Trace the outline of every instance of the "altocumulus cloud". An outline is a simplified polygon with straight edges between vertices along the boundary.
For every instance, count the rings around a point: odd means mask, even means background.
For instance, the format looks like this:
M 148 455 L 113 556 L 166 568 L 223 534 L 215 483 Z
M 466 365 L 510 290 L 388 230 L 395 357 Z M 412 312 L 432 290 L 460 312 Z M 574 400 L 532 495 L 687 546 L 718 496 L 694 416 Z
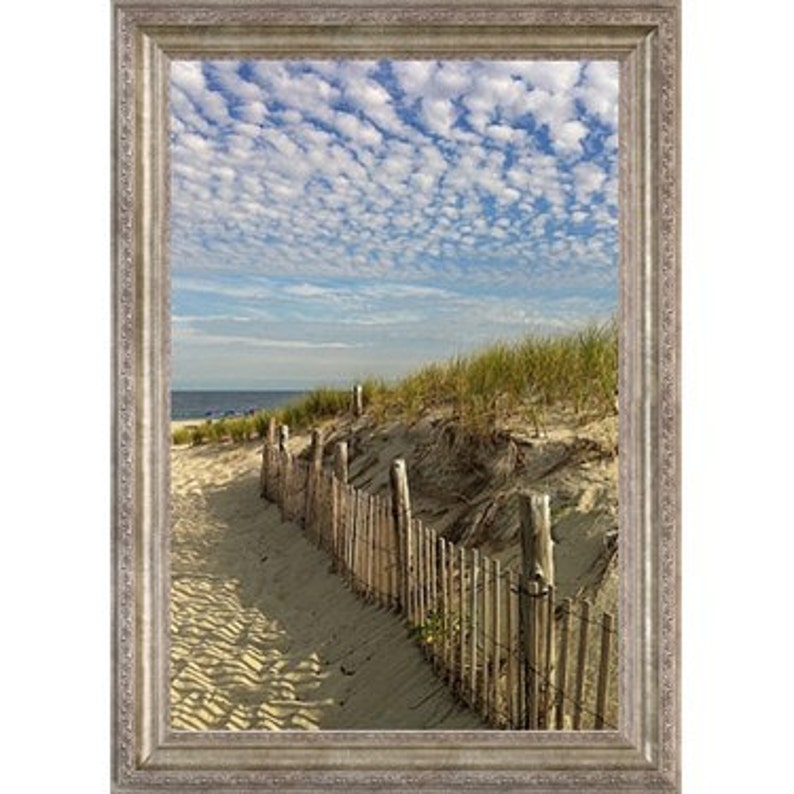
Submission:
M 532 331 L 565 330 L 612 315 L 617 305 L 617 65 L 611 62 L 208 61 L 172 63 L 170 88 L 172 197 L 171 237 L 174 386 L 179 387 L 299 387 L 369 375 L 398 375 L 419 363 Z

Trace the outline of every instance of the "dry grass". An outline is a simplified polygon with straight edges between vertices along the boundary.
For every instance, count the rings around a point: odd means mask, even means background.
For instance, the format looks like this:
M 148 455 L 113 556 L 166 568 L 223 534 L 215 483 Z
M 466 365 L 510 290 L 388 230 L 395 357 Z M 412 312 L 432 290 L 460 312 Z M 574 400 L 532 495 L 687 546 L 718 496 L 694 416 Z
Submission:
M 499 343 L 473 354 L 425 366 L 394 384 L 372 378 L 362 385 L 365 409 L 377 418 L 392 417 L 417 418 L 427 411 L 446 410 L 472 430 L 487 431 L 501 419 L 518 414 L 537 427 L 543 424 L 548 412 L 562 409 L 588 420 L 614 413 L 618 376 L 618 325 L 613 322 L 563 336 L 530 336 L 514 343 Z M 175 430 L 172 436 L 173 444 L 200 444 L 206 441 L 243 441 L 254 437 L 263 438 L 271 415 L 294 431 L 299 432 L 350 410 L 351 399 L 349 390 L 319 387 L 299 400 L 272 412 L 263 411 L 252 416 L 227 418 Z

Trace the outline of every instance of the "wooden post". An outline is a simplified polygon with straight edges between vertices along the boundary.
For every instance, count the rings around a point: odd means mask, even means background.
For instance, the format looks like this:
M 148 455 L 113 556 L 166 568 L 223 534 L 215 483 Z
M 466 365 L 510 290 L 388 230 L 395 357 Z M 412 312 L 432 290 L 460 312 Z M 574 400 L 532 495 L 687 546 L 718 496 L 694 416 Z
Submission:
M 479 631 L 478 594 L 479 552 L 473 547 L 471 554 L 470 605 L 471 630 L 470 635 L 470 694 L 472 707 L 476 707 L 477 703 L 477 644 Z
M 343 484 L 347 484 L 349 476 L 348 465 L 348 445 L 347 441 L 339 441 L 335 443 L 334 466 L 334 472 L 338 480 Z
M 356 514 L 354 534 L 354 559 L 355 591 L 361 593 L 363 590 L 363 581 L 365 542 L 364 536 L 366 525 L 366 518 L 363 493 L 357 489 L 355 490 L 356 508 Z
M 373 600 L 377 605 L 381 604 L 382 595 L 381 574 L 381 551 L 380 528 L 380 497 L 376 494 L 370 495 L 370 510 L 372 530 L 371 535 L 371 584 Z
M 341 502 L 339 493 L 340 487 L 340 483 L 332 471 L 329 484 L 330 490 L 330 499 L 331 507 L 330 528 L 329 549 L 332 561 L 331 564 L 331 569 L 335 574 L 339 569 L 338 560 L 339 538 L 339 532 L 341 509 Z
M 352 397 L 352 407 L 354 416 L 357 418 L 363 416 L 363 386 L 357 383 L 353 388 Z
M 459 632 L 459 648 L 458 673 L 459 691 L 461 695 L 465 700 L 466 652 L 467 645 L 466 640 L 467 625 L 466 584 L 466 549 L 461 545 L 458 550 L 459 573 L 458 590 Z
M 570 598 L 566 598 L 563 603 L 563 618 L 561 627 L 560 646 L 560 652 L 558 661 L 556 689 L 556 709 L 555 728 L 561 731 L 564 727 L 565 699 L 567 688 L 567 666 L 570 637 L 570 620 L 571 602 Z
M 398 592 L 403 613 L 409 616 L 410 556 L 411 511 L 406 462 L 403 458 L 398 458 L 393 461 L 390 471 L 394 544 L 396 556 L 396 566 L 398 574 Z
M 374 498 L 371 494 L 366 497 L 366 512 L 367 530 L 366 534 L 367 542 L 366 573 L 367 596 L 370 601 L 376 600 L 376 593 L 373 576 L 374 568 L 373 564 L 375 552 L 375 516 Z
M 305 513 L 305 527 L 311 534 L 315 543 L 319 548 L 320 542 L 319 511 L 319 499 L 320 479 L 322 472 L 322 456 L 323 448 L 322 435 L 320 429 L 313 429 L 312 434 L 310 463 L 307 471 L 304 515 Z
M 390 559 L 388 539 L 388 506 L 383 496 L 379 495 L 377 500 L 378 518 L 378 572 L 381 590 L 381 604 L 386 609 L 391 608 L 390 563 Z
M 523 667 L 528 672 L 527 689 L 531 711 L 527 727 L 534 728 L 548 726 L 548 716 L 541 706 L 539 696 L 542 688 L 544 703 L 549 704 L 546 692 L 548 681 L 541 682 L 547 675 L 553 677 L 555 667 L 553 643 L 547 643 L 543 640 L 547 635 L 548 614 L 543 608 L 546 593 L 554 584 L 554 564 L 549 501 L 548 495 L 528 494 L 519 494 L 520 532 L 522 559 L 520 608 L 521 612 L 520 625 L 524 631 L 520 647 L 525 656 Z M 536 597 L 532 597 L 532 584 L 536 585 Z M 533 661 L 529 661 L 528 653 L 534 653 Z M 553 658 L 546 659 L 547 652 Z
M 354 572 L 353 568 L 354 562 L 353 552 L 356 509 L 356 493 L 352 485 L 348 484 L 346 488 L 347 509 L 346 514 L 346 524 L 345 565 L 348 583 L 352 589 L 354 586 Z
M 524 610 L 527 623 L 525 630 L 524 644 L 526 680 L 526 693 L 527 715 L 526 727 L 531 730 L 537 729 L 539 725 L 539 690 L 541 666 L 539 656 L 539 632 L 538 609 L 540 586 L 537 581 L 531 581 L 527 583 L 528 608 Z
M 260 476 L 260 496 L 270 498 L 271 496 L 270 483 L 271 473 L 270 468 L 277 439 L 276 436 L 276 424 L 274 415 L 268 418 L 267 431 L 263 446 L 261 471 Z
M 613 615 L 606 612 L 603 616 L 602 627 L 599 671 L 597 682 L 597 691 L 594 728 L 599 730 L 604 728 L 605 716 L 609 678 L 611 639 L 613 633 L 614 619 Z
M 518 581 L 514 571 L 508 569 L 505 583 L 506 589 L 506 626 L 508 653 L 507 664 L 506 707 L 508 727 L 513 728 L 519 727 L 519 711 L 517 706 L 519 685 L 518 666 L 518 660 L 517 593 Z
M 449 585 L 446 551 L 446 541 L 441 537 L 437 537 L 438 557 L 440 580 L 439 586 L 442 609 L 438 610 L 440 635 L 440 668 L 444 677 L 448 676 L 448 654 L 450 635 L 450 618 Z
M 388 506 L 383 496 L 378 496 L 378 520 L 379 528 L 378 535 L 379 541 L 378 561 L 380 578 L 382 590 L 382 605 L 387 609 L 392 607 L 391 565 L 391 552 L 389 540 Z
M 491 701 L 491 714 L 493 718 L 492 722 L 497 725 L 501 720 L 501 699 L 500 695 L 501 677 L 502 618 L 501 613 L 501 595 L 502 591 L 500 563 L 498 559 L 493 559 L 492 564 L 492 591 L 493 605 L 491 635 L 492 684 Z
M 542 589 L 549 585 L 555 585 L 553 546 L 551 527 L 549 499 L 548 495 L 522 494 L 519 498 L 521 522 L 520 530 L 523 573 L 531 580 L 537 581 Z
M 480 633 L 482 640 L 481 691 L 481 714 L 487 719 L 489 711 L 489 675 L 490 653 L 491 649 L 489 639 L 489 634 L 492 629 L 491 622 L 490 579 L 490 559 L 484 554 L 481 558 L 481 576 L 482 580 L 481 593 L 481 629 Z
M 553 704 L 553 687 L 552 683 L 554 673 L 555 651 L 554 639 L 555 635 L 554 628 L 555 611 L 554 606 L 554 585 L 549 585 L 546 589 L 545 596 L 541 593 L 539 612 L 542 618 L 539 622 L 542 631 L 541 640 L 543 647 L 540 657 L 544 665 L 541 683 L 541 707 L 539 723 L 539 728 L 548 729 L 552 724 Z
M 573 730 L 580 730 L 583 708 L 584 688 L 587 657 L 587 652 L 590 615 L 590 601 L 584 600 L 581 606 L 581 614 L 579 618 L 579 639 L 574 696 Z
M 279 498 L 283 520 L 289 520 L 289 507 L 288 502 L 290 491 L 291 462 L 287 446 L 289 438 L 289 427 L 286 425 L 281 425 L 279 429 L 279 467 L 280 471 L 279 490 Z
M 438 538 L 435 529 L 429 529 L 428 534 L 430 571 L 429 594 L 430 613 L 432 614 L 432 644 L 431 649 L 434 667 L 437 673 L 440 667 L 441 639 L 440 635 L 441 629 L 441 617 L 439 603 L 438 548 Z
M 447 637 L 446 662 L 448 683 L 453 684 L 455 680 L 456 659 L 455 628 L 459 618 L 459 610 L 456 610 L 456 598 L 454 581 L 455 561 L 455 550 L 453 544 L 449 541 L 443 540 L 447 565 L 445 601 L 448 605 L 446 617 Z

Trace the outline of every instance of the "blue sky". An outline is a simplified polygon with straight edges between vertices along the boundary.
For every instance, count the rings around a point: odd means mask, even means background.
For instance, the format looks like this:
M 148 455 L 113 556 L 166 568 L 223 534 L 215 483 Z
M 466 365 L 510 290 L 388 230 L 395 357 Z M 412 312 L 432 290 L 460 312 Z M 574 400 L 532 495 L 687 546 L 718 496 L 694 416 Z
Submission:
M 173 388 L 266 389 L 343 385 L 367 376 L 397 377 L 423 364 L 532 332 L 558 333 L 613 316 L 618 301 L 617 156 L 618 73 L 615 62 L 377 61 L 202 61 L 171 64 L 171 291 Z

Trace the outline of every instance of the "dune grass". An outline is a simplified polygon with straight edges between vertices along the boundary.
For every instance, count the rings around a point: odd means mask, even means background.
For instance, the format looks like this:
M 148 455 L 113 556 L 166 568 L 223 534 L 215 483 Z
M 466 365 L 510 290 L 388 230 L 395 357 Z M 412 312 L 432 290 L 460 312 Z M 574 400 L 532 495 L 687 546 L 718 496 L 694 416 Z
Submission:
M 376 378 L 362 383 L 365 410 L 378 419 L 402 417 L 413 421 L 427 411 L 446 411 L 470 429 L 484 432 L 493 428 L 500 419 L 518 415 L 540 428 L 551 411 L 568 411 L 582 418 L 597 418 L 614 413 L 618 378 L 618 334 L 616 321 L 603 325 L 592 325 L 578 332 L 562 336 L 530 336 L 513 343 L 498 343 L 476 353 L 425 366 L 392 385 Z M 270 416 L 298 432 L 351 410 L 350 390 L 320 387 L 299 400 L 272 412 L 259 412 L 252 416 L 225 418 L 173 431 L 172 441 L 176 444 L 229 440 L 238 441 L 264 437 Z
M 618 338 L 616 322 L 600 326 L 590 326 L 579 332 L 565 336 L 527 337 L 515 343 L 499 343 L 471 355 L 458 357 L 447 362 L 427 365 L 391 387 L 373 389 L 369 400 L 373 408 L 388 413 L 402 413 L 413 419 L 430 410 L 447 409 L 464 424 L 475 429 L 486 429 L 502 418 L 518 414 L 539 425 L 551 410 L 566 410 L 583 417 L 598 417 L 613 413 L 618 379 Z

